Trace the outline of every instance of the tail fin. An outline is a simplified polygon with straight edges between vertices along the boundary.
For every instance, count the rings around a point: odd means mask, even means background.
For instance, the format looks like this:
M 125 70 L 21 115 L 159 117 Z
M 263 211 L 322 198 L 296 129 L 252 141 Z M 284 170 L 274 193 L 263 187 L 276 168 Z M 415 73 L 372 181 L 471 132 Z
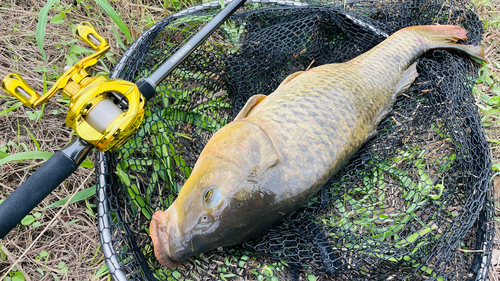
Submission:
M 435 44 L 429 49 L 452 49 L 461 51 L 466 53 L 473 57 L 483 61 L 485 61 L 484 51 L 482 46 L 466 45 L 456 44 L 457 41 L 461 39 L 467 39 L 466 35 L 468 32 L 464 29 L 458 26 L 448 25 L 426 25 L 422 26 L 415 26 L 407 28 L 418 33 L 423 37 L 429 40 Z

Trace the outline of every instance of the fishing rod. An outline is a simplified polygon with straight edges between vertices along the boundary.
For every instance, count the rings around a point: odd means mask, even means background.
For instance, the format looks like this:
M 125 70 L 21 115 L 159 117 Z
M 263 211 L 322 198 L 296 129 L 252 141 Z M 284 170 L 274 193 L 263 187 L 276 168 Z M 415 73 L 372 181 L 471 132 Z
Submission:
M 66 124 L 75 131 L 78 136 L 50 158 L 11 194 L 0 204 L 0 238 L 4 238 L 23 218 L 68 177 L 72 174 L 94 148 L 101 152 L 108 151 L 118 146 L 128 139 L 140 127 L 144 114 L 144 106 L 146 102 L 154 97 L 156 93 L 156 87 L 164 79 L 216 30 L 224 22 L 240 7 L 244 4 L 247 0 L 233 0 L 164 63 L 149 76 L 134 83 L 121 79 L 111 79 L 105 76 L 91 77 L 86 69 L 95 64 L 110 48 L 106 39 L 99 35 L 93 26 L 87 22 L 80 24 L 75 31 L 75 36 L 90 45 L 96 52 L 83 59 L 65 72 L 45 95 L 41 96 L 25 82 L 19 74 L 12 73 L 7 75 L 0 85 L 4 91 L 17 98 L 27 106 L 35 108 L 46 102 L 57 92 L 61 90 L 63 94 L 70 97 L 69 109 L 66 119 Z

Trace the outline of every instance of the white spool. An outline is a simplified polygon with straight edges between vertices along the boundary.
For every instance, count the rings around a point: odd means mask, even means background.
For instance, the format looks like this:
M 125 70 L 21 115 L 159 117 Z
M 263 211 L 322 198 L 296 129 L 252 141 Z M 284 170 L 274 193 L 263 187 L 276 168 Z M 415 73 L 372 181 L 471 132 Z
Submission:
M 85 118 L 86 122 L 96 130 L 102 134 L 108 126 L 112 122 L 119 116 L 124 112 L 109 99 L 103 99 L 103 100 L 94 106 L 94 107 L 88 114 Z

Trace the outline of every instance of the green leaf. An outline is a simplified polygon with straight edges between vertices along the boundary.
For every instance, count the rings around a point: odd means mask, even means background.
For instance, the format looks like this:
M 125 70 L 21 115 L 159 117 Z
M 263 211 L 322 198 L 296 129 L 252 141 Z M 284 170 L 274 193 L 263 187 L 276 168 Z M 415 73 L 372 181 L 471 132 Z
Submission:
M 499 170 L 500 170 L 500 163 L 493 165 L 492 168 L 494 171 Z
M 491 98 L 487 101 L 487 104 L 492 105 L 499 105 L 500 103 L 500 96 L 495 96 Z
M 95 185 L 85 189 L 78 192 L 77 192 L 70 202 L 70 204 L 81 201 L 87 199 L 95 194 L 96 190 L 96 189 Z M 69 197 L 69 196 L 50 204 L 49 206 L 43 208 L 43 209 L 47 209 L 55 207 L 63 206 L 68 201 Z
M 112 19 L 119 28 L 125 35 L 127 39 L 130 43 L 133 42 L 130 32 L 128 28 L 117 13 L 106 0 L 93 0 L 98 4 L 99 4 Z
M 115 36 L 115 38 L 120 47 L 124 50 L 126 50 L 127 49 L 125 45 L 121 39 L 118 33 L 114 27 L 115 26 L 111 26 L 111 28 Z
M 57 14 L 51 19 L 50 23 L 55 24 L 60 24 L 64 23 L 64 18 L 62 14 Z
M 49 255 L 50 254 L 46 251 L 41 251 L 43 252 L 40 252 L 39 256 L 41 257 L 45 257 Z
M 62 274 L 66 274 L 68 272 L 68 268 L 65 263 L 66 262 L 59 262 L 57 267 L 59 268 L 57 269 L 60 269 Z
M 45 35 L 45 27 L 47 23 L 48 17 L 48 12 L 52 6 L 56 3 L 57 0 L 48 0 L 44 7 L 41 9 L 38 15 L 38 21 L 36 31 L 36 38 L 37 44 L 42 55 L 45 61 L 47 60 L 45 52 L 43 48 L 43 43 Z
M 51 272 L 52 275 L 55 281 L 60 281 L 60 279 L 55 273 Z
M 98 278 L 109 273 L 106 263 L 103 263 L 103 264 L 99 269 L 94 275 L 94 277 Z
M 17 161 L 30 160 L 37 159 L 46 160 L 50 158 L 50 157 L 54 154 L 50 152 L 38 151 L 29 151 L 27 152 L 21 152 L 13 154 L 11 154 L 6 157 L 1 159 L 0 161 L 0 165 L 2 165 L 11 161 Z
M 93 162 L 86 160 L 84 160 L 80 165 L 80 167 L 87 168 L 93 168 L 94 166 Z
M 122 182 L 126 185 L 129 186 L 131 183 L 130 177 L 122 170 L 120 166 L 117 166 L 117 168 L 115 172 L 119 177 Z
M 23 274 L 19 271 L 15 273 L 12 277 L 12 281 L 25 281 L 25 278 Z
M 41 268 L 36 268 L 36 269 L 40 274 L 42 277 L 43 277 L 45 273 L 44 272 Z
M 50 152 L 38 151 L 29 151 L 25 152 L 21 152 L 13 154 L 9 154 L 6 156 L 4 158 L 2 153 L 0 153 L 0 165 L 2 165 L 11 161 L 36 160 L 34 159 L 43 160 L 48 160 L 54 153 Z M 87 168 L 91 168 L 93 167 L 93 163 L 87 160 L 85 160 L 79 165 L 82 167 Z
M 75 54 L 79 54 L 88 55 L 95 53 L 89 49 L 86 48 L 81 46 L 75 45 L 74 45 L 70 47 L 68 51 L 71 53 Z
M 37 159 L 46 160 L 50 158 L 53 154 L 52 152 L 36 151 L 28 151 L 26 152 L 22 152 L 11 154 L 5 157 L 1 160 L 0 161 L 0 165 L 4 164 L 11 161 L 17 161 L 28 160 Z
M 22 106 L 23 105 L 21 101 L 17 102 L 13 105 L 5 109 L 0 111 L 0 116 L 5 115 L 14 110 Z
M 66 223 L 68 226 L 81 220 L 77 219 L 74 219 L 76 220 L 69 221 Z
M 26 130 L 30 136 L 32 140 L 35 144 L 35 147 L 36 145 L 38 151 L 40 150 L 40 146 L 35 137 L 29 130 L 26 126 L 23 126 Z
M 32 224 L 35 220 L 33 216 L 32 215 L 28 215 L 22 219 L 21 224 L 24 225 L 28 225 Z

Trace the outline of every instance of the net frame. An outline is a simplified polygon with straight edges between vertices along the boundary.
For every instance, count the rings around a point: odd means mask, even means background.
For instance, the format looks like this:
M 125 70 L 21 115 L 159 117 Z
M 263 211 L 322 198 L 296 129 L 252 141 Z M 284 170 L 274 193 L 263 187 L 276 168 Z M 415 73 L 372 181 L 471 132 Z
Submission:
M 99 174 L 97 174 L 99 186 L 97 193 L 98 220 L 101 243 L 108 267 L 111 274 L 115 280 L 129 280 L 122 267 L 122 261 L 120 261 L 115 250 L 118 247 L 114 244 L 113 237 L 117 231 L 113 226 L 110 220 L 110 197 L 107 193 L 113 181 L 109 176 L 112 172 L 110 170 L 109 159 L 107 153 L 97 153 L 97 159 Z M 491 250 L 493 238 L 493 227 L 491 223 L 493 203 L 491 199 L 491 190 L 488 190 L 485 201 L 485 207 L 480 211 L 478 219 L 476 223 L 476 244 L 481 245 L 484 252 L 483 256 L 476 255 L 474 266 L 475 278 L 470 280 L 486 280 L 491 257 Z M 130 62 L 129 59 L 135 52 L 141 52 L 142 42 L 155 37 L 162 22 L 158 22 L 149 29 L 136 40 L 127 50 L 115 67 L 113 74 L 111 78 L 119 77 L 120 72 L 124 70 Z M 193 14 L 220 7 L 219 1 L 207 2 L 187 9 L 173 15 L 170 17 L 180 17 Z M 138 249 L 135 253 L 139 265 L 143 271 L 143 276 L 134 278 L 134 280 L 157 280 L 146 268 L 149 266 L 143 261 L 141 262 L 140 252 Z M 267 4 L 279 6 L 303 6 L 308 4 L 292 1 L 280 1 L 252 0 L 247 3 Z M 383 31 L 377 30 L 374 33 L 383 34 Z M 129 243 L 134 244 L 133 239 L 130 239 Z

